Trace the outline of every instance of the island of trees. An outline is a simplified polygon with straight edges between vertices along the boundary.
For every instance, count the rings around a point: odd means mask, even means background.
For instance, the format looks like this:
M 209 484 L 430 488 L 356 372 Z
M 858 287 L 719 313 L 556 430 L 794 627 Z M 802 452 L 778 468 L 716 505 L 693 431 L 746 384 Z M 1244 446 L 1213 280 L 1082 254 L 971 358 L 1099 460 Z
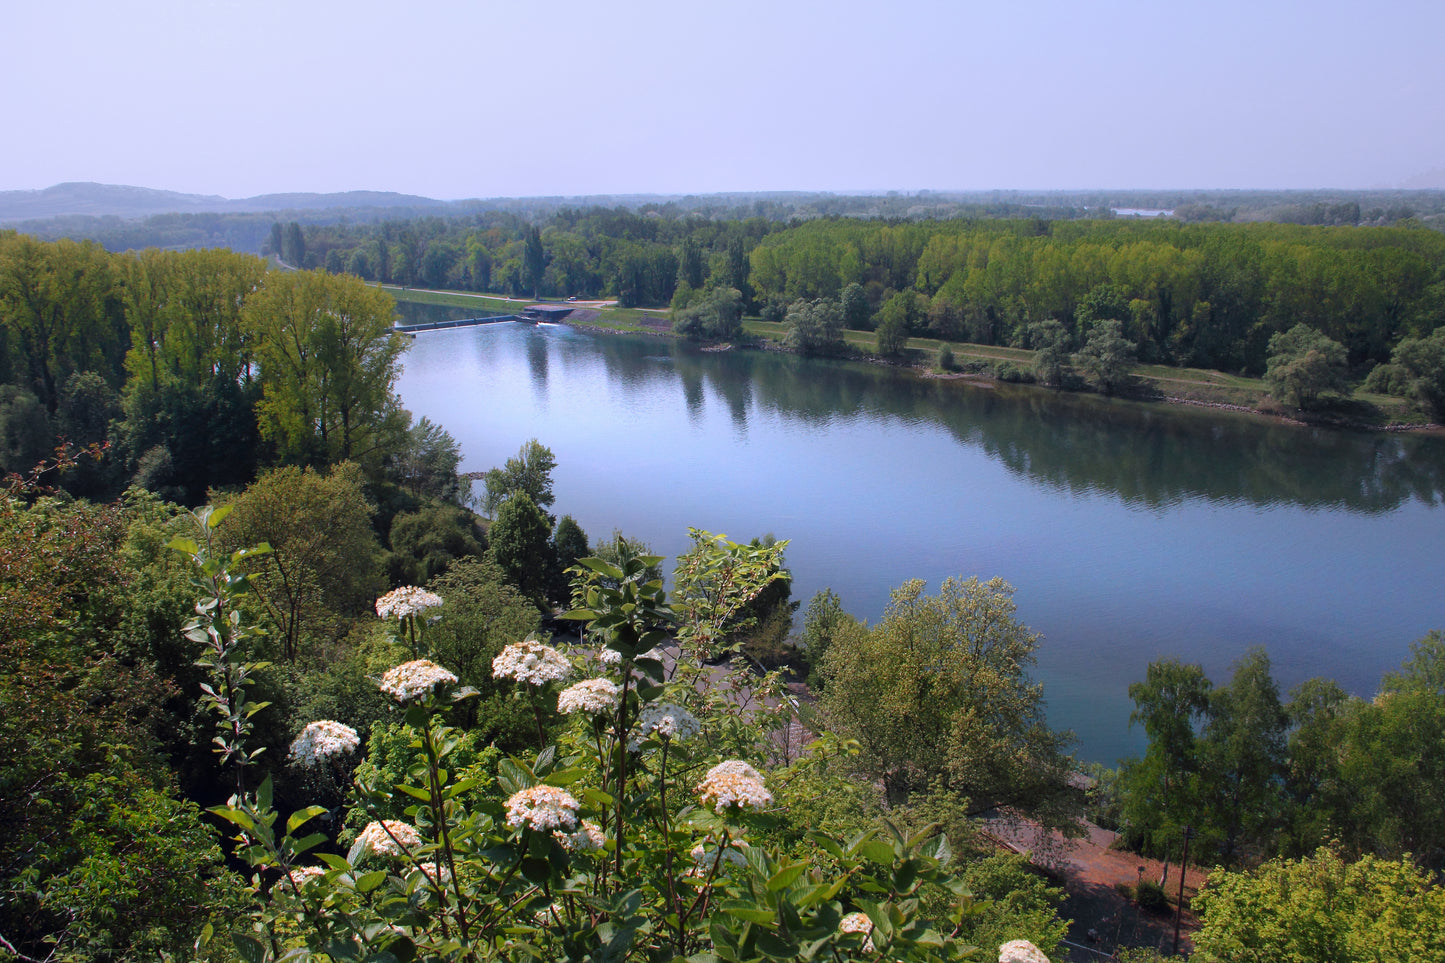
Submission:
M 1432 632 L 1368 700 L 1319 679 L 1282 696 L 1261 650 L 1216 684 L 1198 667 L 1163 659 L 1130 689 L 1148 751 L 1080 781 L 1064 734 L 1044 723 L 1044 694 L 1028 675 L 1039 639 L 1017 620 L 1007 584 L 966 578 L 900 585 L 877 625 L 853 620 L 830 591 L 809 600 L 796 631 L 783 542 L 765 536 L 740 544 L 697 531 L 664 590 L 660 559 L 621 532 L 587 535 L 554 504 L 552 453 L 537 440 L 477 480 L 461 476 L 455 440 L 400 407 L 392 386 L 402 350 L 389 296 L 358 278 L 321 270 L 271 271 L 258 258 L 216 250 L 109 255 L 97 245 L 0 234 L 0 462 L 11 475 L 0 501 L 0 951 L 22 960 L 369 958 L 1024 959 L 1058 955 L 1067 930 L 1052 881 L 988 843 L 979 819 L 1002 814 L 1069 834 L 1088 817 L 1146 856 L 1218 867 L 1195 902 L 1197 959 L 1423 959 L 1445 942 L 1445 771 L 1445 637 Z M 1100 332 L 1161 352 L 1209 350 L 1248 364 L 1407 366 L 1438 335 L 1439 235 L 1406 226 L 1352 239 L 1297 227 L 1211 228 L 1075 222 L 1037 231 L 1019 223 L 894 225 L 821 220 L 773 232 L 725 224 L 708 243 L 689 233 L 671 254 L 638 240 L 635 275 L 686 324 L 774 303 L 807 332 L 852 309 L 880 326 L 958 324 L 1004 340 L 1041 325 Z M 1269 287 L 1290 277 L 1367 279 L 1416 278 L 1412 296 L 1363 312 Z M 1083 267 L 1049 313 L 1032 306 L 1043 264 L 1111 264 L 1103 280 Z M 532 229 L 509 241 L 538 284 L 558 264 L 559 238 Z M 1247 329 L 1210 341 L 1228 313 L 1245 275 L 1263 292 Z M 1131 886 L 1130 898 L 1156 903 L 1176 898 L 1168 877 Z M 1024 301 L 973 290 L 1018 268 Z M 1134 263 L 1157 287 L 1116 289 Z M 1271 304 L 1288 296 L 1317 326 Z

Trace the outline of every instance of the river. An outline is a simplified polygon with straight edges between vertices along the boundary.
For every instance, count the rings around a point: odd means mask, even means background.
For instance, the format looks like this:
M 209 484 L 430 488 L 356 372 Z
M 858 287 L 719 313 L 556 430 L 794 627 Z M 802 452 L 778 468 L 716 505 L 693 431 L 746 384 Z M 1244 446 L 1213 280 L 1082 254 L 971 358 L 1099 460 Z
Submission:
M 557 455 L 554 511 L 572 515 L 594 541 L 618 528 L 669 557 L 684 549 L 689 525 L 743 540 L 768 533 L 787 540 L 796 600 L 830 586 L 854 615 L 876 622 L 892 588 L 913 577 L 936 587 L 946 575 L 1002 577 L 1015 587 L 1019 619 L 1042 635 L 1034 676 L 1044 684 L 1051 725 L 1076 731 L 1080 759 L 1110 763 L 1142 749 L 1143 734 L 1130 728 L 1127 689 L 1160 656 L 1200 662 L 1217 684 L 1227 680 L 1231 663 L 1251 645 L 1265 645 L 1283 691 L 1310 676 L 1324 675 L 1365 696 L 1409 654 L 1409 642 L 1444 624 L 1445 440 L 1415 434 L 1357 433 L 1284 426 L 1251 416 L 1029 389 L 922 378 L 887 367 L 755 351 L 706 352 L 668 339 L 601 335 L 562 326 L 504 323 L 418 334 L 397 387 L 406 408 L 443 425 L 460 442 L 466 471 L 497 466 L 535 436 Z

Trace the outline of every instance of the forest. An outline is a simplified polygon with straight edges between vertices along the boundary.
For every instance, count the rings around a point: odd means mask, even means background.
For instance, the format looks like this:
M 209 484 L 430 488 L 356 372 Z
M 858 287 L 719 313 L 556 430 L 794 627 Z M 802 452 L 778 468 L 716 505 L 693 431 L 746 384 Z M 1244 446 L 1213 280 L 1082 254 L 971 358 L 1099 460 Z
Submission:
M 1302 325 L 1326 340 L 1311 389 L 1276 391 L 1282 402 L 1311 408 L 1322 389 L 1338 393 L 1361 381 L 1379 394 L 1412 397 L 1431 410 L 1442 386 L 1441 345 L 1430 339 L 1445 317 L 1445 236 L 1407 218 L 1387 227 L 1327 227 L 1272 223 L 1182 223 L 1177 220 L 961 218 L 912 222 L 833 217 L 786 223 L 760 218 L 708 220 L 592 208 L 560 210 L 542 226 L 494 217 L 306 228 L 275 223 L 265 247 L 285 260 L 399 285 L 548 297 L 615 298 L 620 306 L 668 306 L 684 335 L 710 340 L 735 339 L 744 315 L 787 323 L 794 348 L 814 352 L 841 349 L 841 330 L 875 331 L 878 354 L 899 356 L 909 337 L 1041 351 L 1040 363 L 1031 371 L 997 373 L 1056 385 L 1075 381 L 1068 359 L 1107 392 L 1115 390 L 1128 363 L 1163 364 L 1263 377 L 1270 369 L 1271 340 Z M 1301 359 L 1314 346 L 1298 344 Z
M 445 427 L 411 419 L 393 392 L 401 352 L 389 295 L 345 273 L 269 270 L 259 258 L 222 251 L 107 253 L 97 245 L 0 234 L 0 424 L 7 481 L 0 506 L 0 951 L 20 960 L 269 959 L 1062 959 L 1067 927 L 1056 882 L 988 844 L 978 819 L 999 810 L 1070 833 L 1087 820 L 1116 829 L 1135 852 L 1177 862 L 1186 835 L 1195 865 L 1218 867 L 1196 901 L 1195 959 L 1421 960 L 1445 941 L 1445 755 L 1445 637 L 1432 632 L 1368 700 L 1319 678 L 1282 695 L 1260 650 L 1217 684 L 1198 667 L 1161 659 L 1129 691 L 1148 751 L 1080 784 L 1066 734 L 1046 725 L 1044 692 L 1028 677 L 1039 638 L 1016 618 L 1010 586 L 997 579 L 901 584 L 876 625 L 852 619 L 832 592 L 794 601 L 782 540 L 735 542 L 698 530 L 666 581 L 660 558 L 622 532 L 584 534 L 552 493 L 553 454 L 540 439 L 476 479 L 459 474 L 460 452 Z M 693 268 L 750 284 L 749 299 L 826 297 L 844 277 L 822 252 L 857 250 L 862 275 L 889 262 L 952 265 L 968 233 L 822 221 L 775 233 L 738 226 L 673 250 L 673 281 Z M 1438 265 L 1435 234 L 1406 227 L 1386 230 L 1381 246 Z M 1190 228 L 1100 223 L 1098 236 L 1171 237 Z M 1154 905 L 1174 895 L 1142 879 L 1129 898 Z M 543 273 L 553 265 L 543 231 L 507 243 L 541 245 Z M 1425 335 L 1416 304 L 1394 335 Z M 996 242 L 1027 247 L 1032 242 L 1003 221 Z

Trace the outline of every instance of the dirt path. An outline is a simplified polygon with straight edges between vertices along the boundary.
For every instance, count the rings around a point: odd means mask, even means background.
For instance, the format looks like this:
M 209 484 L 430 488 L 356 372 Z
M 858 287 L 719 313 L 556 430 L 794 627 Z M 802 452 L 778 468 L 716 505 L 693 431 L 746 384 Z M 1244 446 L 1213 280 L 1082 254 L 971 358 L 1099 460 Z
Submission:
M 1117 835 L 1088 823 L 1086 837 L 1068 840 L 1056 833 L 1045 833 L 1035 825 L 1022 820 L 999 817 L 985 821 L 985 833 L 1006 848 L 1025 854 L 1067 892 L 1060 914 L 1072 920 L 1068 938 L 1074 945 L 1070 960 L 1096 960 L 1109 955 L 1119 946 L 1144 946 L 1172 952 L 1174 920 L 1171 901 L 1177 898 L 1179 880 L 1177 864 L 1170 867 L 1167 889 L 1171 900 L 1170 913 L 1145 911 L 1117 891 L 1119 884 L 1134 886 L 1141 878 L 1158 882 L 1164 865 L 1159 862 L 1109 848 Z M 1180 951 L 1193 949 L 1188 937 L 1199 925 L 1187 908 L 1182 917 Z M 1185 900 L 1195 894 L 1207 874 L 1192 866 L 1185 879 Z

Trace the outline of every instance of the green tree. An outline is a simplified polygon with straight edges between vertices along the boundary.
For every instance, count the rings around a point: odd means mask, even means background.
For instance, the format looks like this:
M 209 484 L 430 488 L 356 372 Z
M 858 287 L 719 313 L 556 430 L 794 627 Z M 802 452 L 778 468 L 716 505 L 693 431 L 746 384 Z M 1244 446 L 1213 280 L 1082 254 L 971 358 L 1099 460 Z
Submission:
M 808 355 L 836 353 L 843 348 L 842 317 L 836 302 L 824 299 L 816 299 L 811 301 L 801 300 L 794 301 L 788 309 L 784 320 L 788 329 L 783 343 L 790 349 Z
M 490 556 L 501 569 L 510 583 L 539 608 L 545 610 L 549 609 L 548 596 L 556 561 L 551 536 L 551 524 L 526 491 L 517 490 L 503 502 L 487 532 Z
M 1403 370 L 1405 381 L 1404 392 L 1438 420 L 1445 420 L 1445 327 L 1439 327 L 1426 338 L 1412 338 L 1401 341 L 1392 354 L 1392 363 Z
M 703 258 L 701 246 L 695 236 L 689 235 L 683 239 L 679 255 L 678 280 L 679 285 L 686 284 L 695 289 L 700 289 L 704 286 L 706 265 Z
M 1123 338 L 1121 321 L 1105 320 L 1095 324 L 1083 347 L 1076 356 L 1078 363 L 1090 374 L 1105 393 L 1110 394 L 1126 381 L 1134 360 L 1135 344 Z
M 839 298 L 840 307 L 843 317 L 843 324 L 846 329 L 861 330 L 869 328 L 872 311 L 863 286 L 856 281 L 848 284 L 841 292 Z
M 537 508 L 544 510 L 552 505 L 555 500 L 552 488 L 552 472 L 556 466 L 556 460 L 551 450 L 536 439 L 530 439 L 520 447 L 517 456 L 508 459 L 501 468 L 490 469 L 483 477 L 484 491 L 481 498 L 481 512 L 488 517 L 494 516 L 505 500 L 515 493 L 525 493 Z
M 1129 695 L 1135 704 L 1129 724 L 1142 724 L 1149 741 L 1144 758 L 1127 761 L 1123 767 L 1124 813 L 1129 839 L 1146 851 L 1165 857 L 1164 877 L 1167 881 L 1168 861 L 1182 841 L 1183 827 L 1198 820 L 1199 776 L 1202 764 L 1198 736 L 1209 710 L 1212 687 L 1201 666 L 1167 659 L 1149 663 L 1144 681 L 1130 684 Z
M 1288 719 L 1280 700 L 1278 688 L 1271 675 L 1270 659 L 1261 647 L 1254 648 L 1234 664 L 1231 682 L 1212 691 L 1208 718 L 1201 743 L 1210 823 L 1220 839 L 1218 853 L 1227 866 L 1238 861 L 1246 850 L 1261 853 L 1281 827 L 1284 810 L 1282 788 L 1286 762 L 1286 734 Z
M 1345 392 L 1346 355 L 1343 346 L 1308 325 L 1298 323 L 1287 331 L 1274 334 L 1269 340 L 1267 367 L 1263 380 L 1275 399 L 1303 408 L 1315 407 L 1325 392 Z
M 1070 355 L 1071 341 L 1067 329 L 1057 320 L 1048 319 L 1028 325 L 1029 339 L 1035 350 L 1034 374 L 1041 383 L 1054 386 L 1062 386 L 1070 375 Z
M 826 678 L 821 668 L 834 639 L 846 626 L 851 625 L 856 629 L 857 620 L 844 610 L 839 596 L 829 588 L 816 593 L 809 602 L 804 614 L 803 626 L 798 643 L 810 665 L 809 684 L 815 692 L 824 689 Z
M 368 609 L 384 588 L 381 566 L 381 550 L 371 525 L 371 509 L 364 495 L 362 474 L 354 464 L 341 464 L 327 473 L 287 466 L 267 473 L 229 503 L 234 506 L 220 535 L 228 550 L 268 543 L 273 551 L 259 559 L 251 581 L 275 624 L 278 655 L 287 660 L 297 659 L 307 641 L 337 638 L 345 633 L 352 619 Z
M 123 351 L 124 328 L 114 293 L 115 281 L 112 258 L 92 242 L 77 243 L 66 239 L 49 245 L 23 236 L 0 233 L 0 328 L 12 348 L 17 348 L 25 372 L 14 379 L 29 388 L 52 415 L 59 403 L 60 387 L 71 372 L 96 369 L 113 385 L 119 385 L 118 355 Z
M 978 811 L 1000 804 L 1020 807 L 1057 826 L 1072 818 L 1061 792 L 1072 761 L 1063 751 L 1071 737 L 1047 727 L 1041 687 L 1026 676 L 1040 638 L 1016 620 L 1011 587 L 998 578 L 985 583 L 948 578 L 936 596 L 925 596 L 923 581 L 912 580 L 894 591 L 882 621 L 874 628 L 847 626 L 835 632 L 821 666 L 826 683 L 820 705 L 829 723 L 864 747 L 862 761 L 869 776 L 881 780 L 891 800 L 904 801 L 911 792 L 936 783 L 967 797 Z
M 546 267 L 544 250 L 539 229 L 533 226 L 526 230 L 523 263 L 523 284 L 531 293 L 533 298 L 539 297 Z
M 1286 746 L 1287 768 L 1284 787 L 1288 800 L 1289 831 L 1280 844 L 1285 855 L 1306 855 L 1330 839 L 1339 839 L 1352 845 L 1359 835 L 1349 831 L 1352 793 L 1343 780 L 1341 751 L 1347 747 L 1347 733 L 1354 726 L 1350 717 L 1362 707 L 1360 700 L 1353 698 L 1331 679 L 1312 678 L 1294 688 L 1285 709 L 1290 725 Z
M 475 515 L 468 510 L 452 503 L 431 499 L 416 511 L 399 513 L 392 520 L 389 537 L 392 554 L 389 564 L 392 582 L 398 584 L 423 585 L 444 572 L 460 558 L 479 557 L 485 552 L 485 537 Z
M 305 268 L 306 250 L 306 244 L 304 234 L 298 222 L 292 221 L 286 226 L 282 241 L 282 246 L 280 252 L 282 259 L 289 265 L 299 270 Z
M 557 605 L 566 605 L 570 599 L 570 576 L 566 573 L 582 559 L 592 555 L 585 533 L 570 515 L 563 515 L 557 522 L 553 535 L 553 542 L 556 564 L 550 596 Z
M 398 448 L 405 425 L 393 387 L 405 341 L 393 329 L 394 303 L 388 294 L 353 277 L 316 272 L 269 273 L 262 288 L 248 299 L 243 310 L 244 325 L 256 340 L 263 395 L 256 410 L 262 436 L 276 445 L 282 460 L 304 464 L 331 464 L 346 460 L 376 461 Z
M 892 299 L 884 304 L 877 315 L 878 321 L 876 329 L 876 347 L 881 356 L 895 358 L 903 354 L 909 338 L 910 328 L 905 311 L 894 308 L 897 302 Z
M 418 497 L 438 498 L 460 503 L 465 501 L 464 490 L 469 490 L 471 482 L 464 482 L 458 474 L 461 457 L 457 441 L 445 429 L 423 417 L 406 431 L 402 446 L 389 462 L 388 475 L 409 492 Z
M 1352 864 L 1325 848 L 1302 860 L 1274 860 L 1247 874 L 1216 870 L 1192 903 L 1203 923 L 1195 938 L 1195 959 L 1203 963 L 1409 963 L 1438 958 L 1445 943 L 1445 889 L 1407 858 L 1396 861 L 1367 856 Z
M 677 333 L 694 340 L 721 341 L 734 340 L 742 335 L 742 295 L 738 289 L 730 287 L 720 287 L 714 289 L 703 298 L 677 312 L 673 327 Z
M 492 661 L 506 645 L 528 636 L 540 627 L 541 612 L 510 581 L 491 558 L 466 558 L 457 562 L 428 586 L 444 599 L 441 622 L 427 631 L 434 659 L 454 671 L 462 684 L 475 687 L 481 695 L 458 706 L 464 723 L 510 751 L 535 742 L 535 721 L 523 702 L 513 699 L 508 685 L 493 678 Z

